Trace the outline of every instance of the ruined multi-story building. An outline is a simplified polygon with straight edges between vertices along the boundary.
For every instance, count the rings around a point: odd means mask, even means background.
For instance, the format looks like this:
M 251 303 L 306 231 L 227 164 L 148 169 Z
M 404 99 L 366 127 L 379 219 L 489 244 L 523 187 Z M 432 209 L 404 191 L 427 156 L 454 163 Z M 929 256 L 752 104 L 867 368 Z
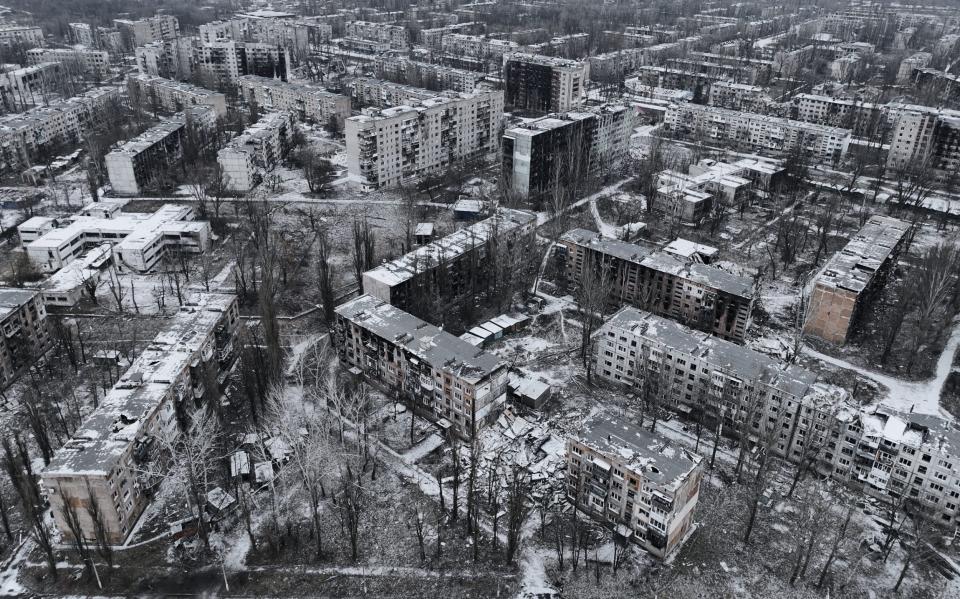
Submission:
M 840 344 L 845 343 L 852 328 L 862 315 L 864 308 L 885 283 L 887 274 L 896 262 L 910 227 L 909 223 L 881 215 L 873 215 L 843 249 L 834 254 L 815 280 L 809 303 L 809 308 L 804 327 L 805 332 L 830 342 Z
M 627 304 L 675 319 L 694 328 L 711 333 L 725 339 L 743 343 L 750 320 L 755 294 L 755 282 L 750 278 L 733 274 L 710 265 L 684 261 L 674 255 L 650 247 L 602 237 L 597 233 L 583 229 L 574 229 L 564 234 L 557 245 L 564 261 L 566 278 L 575 284 L 583 284 L 585 279 L 596 284 L 601 280 L 609 286 L 608 305 L 615 307 Z

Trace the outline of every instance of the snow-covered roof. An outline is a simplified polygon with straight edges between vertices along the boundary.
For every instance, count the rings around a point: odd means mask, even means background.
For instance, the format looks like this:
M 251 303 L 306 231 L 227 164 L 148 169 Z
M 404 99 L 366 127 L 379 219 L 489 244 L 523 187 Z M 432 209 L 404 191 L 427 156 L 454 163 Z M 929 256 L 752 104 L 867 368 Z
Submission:
M 661 487 L 678 488 L 701 461 L 701 457 L 693 454 L 665 437 L 656 434 L 625 419 L 601 412 L 586 421 L 576 437 L 579 442 L 610 458 Z
M 583 229 L 574 229 L 562 235 L 561 240 L 585 247 L 616 258 L 632 262 L 659 272 L 668 273 L 681 278 L 706 285 L 713 289 L 741 297 L 747 298 L 752 297 L 754 286 L 751 278 L 733 274 L 712 266 L 682 260 L 674 255 L 657 250 L 653 247 L 604 238 L 595 232 Z
M 505 365 L 498 357 L 479 349 L 471 344 L 388 303 L 368 295 L 363 295 L 337 307 L 336 313 L 357 326 L 405 350 L 432 367 L 474 384 L 482 380 Z
M 814 373 L 795 365 L 784 364 L 767 355 L 719 338 L 708 333 L 695 331 L 672 320 L 631 307 L 624 307 L 610 318 L 596 334 L 603 335 L 609 330 L 627 331 L 665 349 L 684 354 L 700 361 L 712 369 L 745 381 L 759 381 L 773 388 L 799 398 L 805 397 L 818 376 Z
M 30 301 L 37 295 L 36 291 L 32 290 L 9 288 L 0 288 L 0 320 L 2 320 L 12 313 L 16 312 L 22 306 Z
M 909 223 L 888 216 L 873 215 L 843 249 L 834 254 L 816 280 L 817 286 L 827 286 L 849 290 L 858 294 L 869 285 L 876 272 L 888 259 L 910 227 Z
M 432 268 L 442 261 L 449 263 L 470 250 L 487 242 L 490 236 L 494 234 L 502 235 L 520 227 L 529 226 L 537 220 L 535 215 L 525 211 L 500 208 L 496 215 L 455 232 L 364 273 L 364 277 L 372 279 L 391 287 L 404 282 L 427 269 Z
M 199 294 L 194 300 L 183 305 L 168 327 L 151 342 L 77 430 L 71 439 L 61 447 L 43 473 L 45 477 L 88 475 L 106 476 L 124 456 L 131 452 L 135 443 L 148 435 L 163 434 L 158 430 L 147 431 L 143 428 L 163 405 L 165 398 L 193 392 L 184 388 L 185 374 L 198 358 L 199 352 L 207 348 L 222 317 L 236 302 L 236 296 L 225 294 Z
M 664 247 L 664 251 L 687 259 L 692 258 L 696 255 L 704 256 L 709 258 L 715 256 L 719 251 L 717 248 L 703 244 L 698 243 L 681 238 L 678 238 Z

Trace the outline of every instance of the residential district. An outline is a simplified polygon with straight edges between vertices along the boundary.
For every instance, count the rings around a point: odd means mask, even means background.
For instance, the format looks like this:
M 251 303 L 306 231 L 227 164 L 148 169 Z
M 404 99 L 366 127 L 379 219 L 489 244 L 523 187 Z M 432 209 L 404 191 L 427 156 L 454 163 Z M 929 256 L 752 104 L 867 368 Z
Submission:
M 470 597 L 564 598 L 613 597 L 960 598 L 960 15 L 955 4 L 829 0 L 812 4 L 745 1 L 341 0 L 7 0 L 0 18 L 0 596 Z

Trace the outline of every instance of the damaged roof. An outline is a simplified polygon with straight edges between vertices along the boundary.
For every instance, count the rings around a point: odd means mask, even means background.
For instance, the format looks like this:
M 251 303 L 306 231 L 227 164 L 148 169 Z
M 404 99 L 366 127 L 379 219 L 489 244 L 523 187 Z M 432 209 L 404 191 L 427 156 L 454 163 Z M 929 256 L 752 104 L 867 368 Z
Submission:
M 363 295 L 337 307 L 336 313 L 345 319 L 392 344 L 405 348 L 409 352 L 432 367 L 475 384 L 505 365 L 497 356 L 479 349 L 471 344 L 384 301 L 368 295 Z

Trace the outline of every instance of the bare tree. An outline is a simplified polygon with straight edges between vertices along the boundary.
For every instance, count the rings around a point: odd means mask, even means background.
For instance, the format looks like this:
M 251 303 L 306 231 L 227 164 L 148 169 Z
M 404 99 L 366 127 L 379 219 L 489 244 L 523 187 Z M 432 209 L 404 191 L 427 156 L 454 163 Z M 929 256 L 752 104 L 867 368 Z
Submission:
M 354 220 L 353 225 L 353 240 L 354 246 L 353 257 L 354 273 L 358 286 L 362 291 L 362 276 L 364 272 L 373 268 L 375 261 L 375 238 L 367 220 L 363 219 L 362 221 Z
M 609 270 L 606 265 L 596 264 L 587 264 L 584 269 L 582 279 L 576 297 L 582 320 L 580 351 L 580 358 L 586 372 L 587 384 L 592 384 L 593 346 L 594 331 L 602 324 L 602 319 L 612 287 Z
M 46 517 L 46 511 L 37 476 L 32 469 L 30 456 L 26 444 L 18 435 L 14 433 L 12 444 L 9 436 L 2 438 L 4 454 L 4 466 L 20 500 L 21 511 L 24 521 L 28 523 L 33 538 L 43 550 L 51 577 L 57 579 L 56 557 Z
M 181 494 L 197 520 L 198 531 L 207 549 L 210 548 L 209 530 L 206 516 L 207 494 L 218 471 L 220 459 L 219 448 L 222 433 L 220 424 L 207 408 L 200 408 L 189 420 L 183 431 L 171 438 L 164 435 L 157 436 L 160 442 L 159 453 L 141 474 L 149 489 L 162 482 L 172 485 L 175 492 Z

